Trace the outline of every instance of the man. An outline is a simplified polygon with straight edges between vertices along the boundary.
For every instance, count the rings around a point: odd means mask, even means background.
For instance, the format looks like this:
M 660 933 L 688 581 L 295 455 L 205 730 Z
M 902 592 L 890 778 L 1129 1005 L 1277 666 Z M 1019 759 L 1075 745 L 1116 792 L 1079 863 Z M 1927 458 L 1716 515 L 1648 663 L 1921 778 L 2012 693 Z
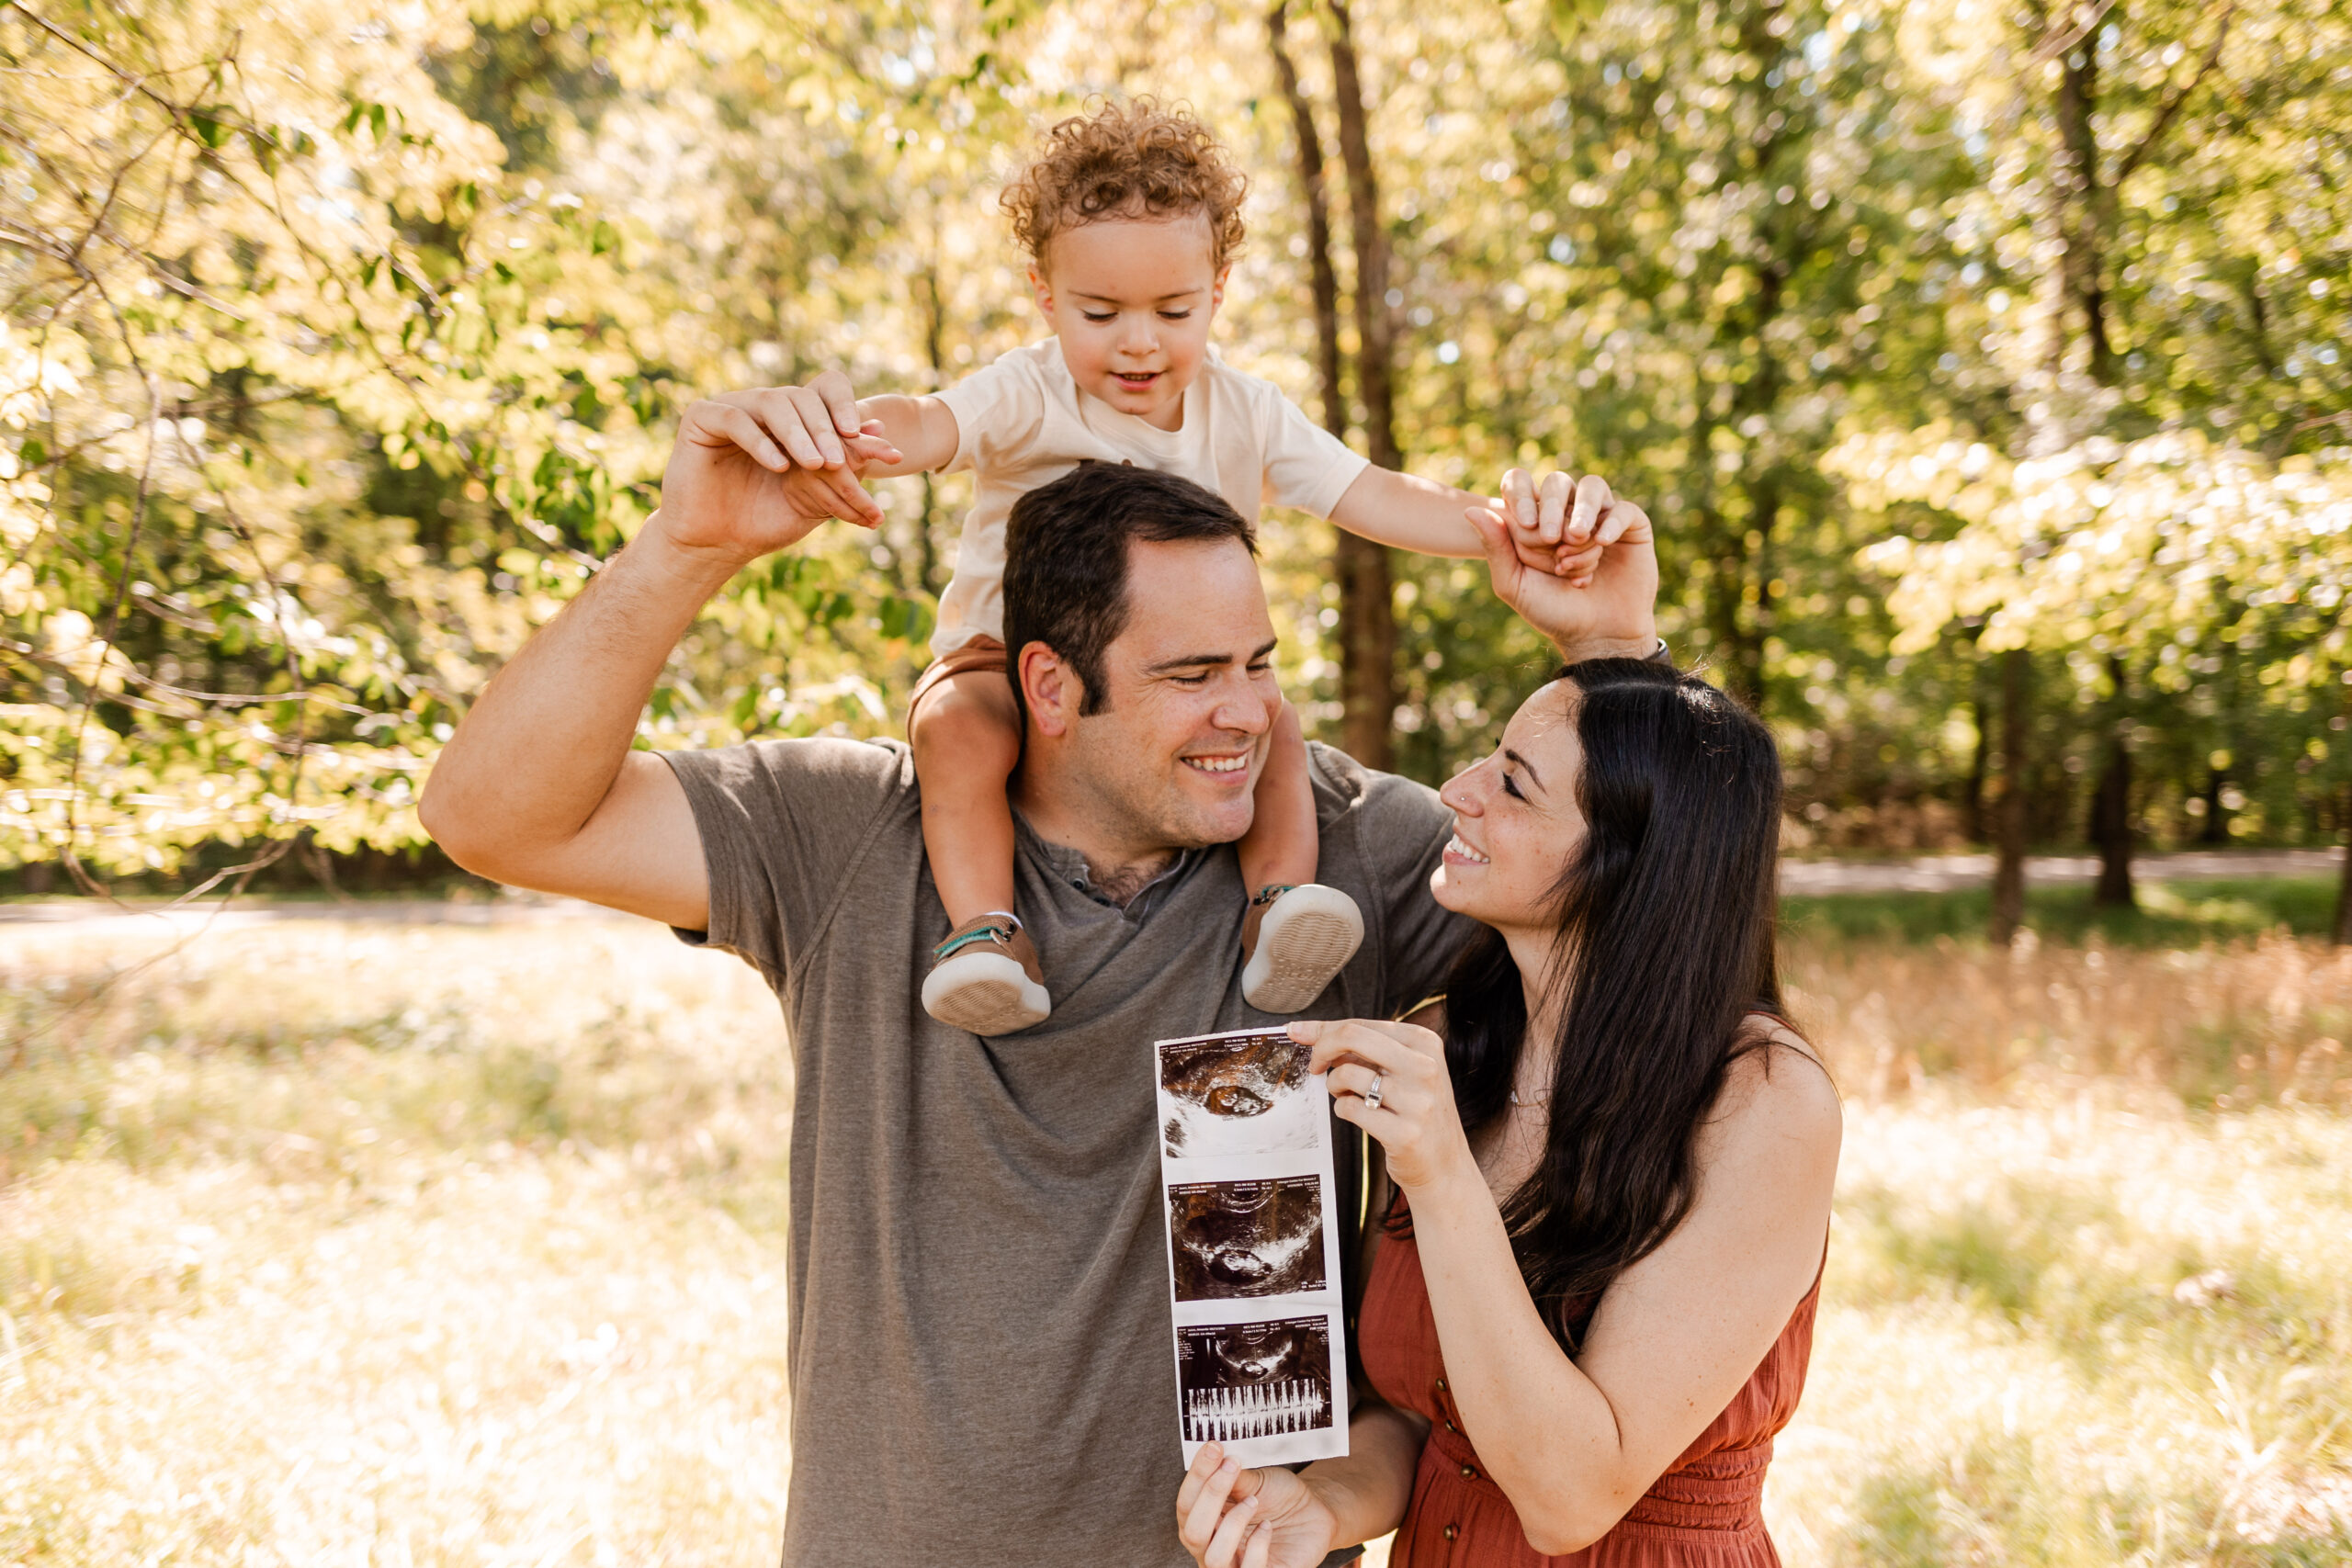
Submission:
M 668 653 L 707 599 L 748 560 L 796 543 L 845 502 L 831 476 L 791 467 L 767 438 L 768 391 L 694 404 L 665 476 L 662 511 L 488 688 L 440 759 L 422 803 L 426 827 L 460 863 L 500 881 L 587 898 L 665 921 L 757 964 L 783 1000 L 796 1055 L 789 1317 L 794 1459 L 784 1561 L 814 1568 L 998 1563 L 1043 1568 L 1184 1564 L 1169 1517 L 1181 1475 L 1149 1046 L 1154 1039 L 1267 1022 L 1240 1000 L 1238 838 L 1276 709 L 1272 630 L 1247 525 L 1214 495 L 1168 475 L 1087 467 L 1023 498 L 1007 565 L 1007 637 L 1025 720 L 1025 758 L 1014 781 L 1023 916 L 1072 985 L 1046 1024 L 993 1040 L 950 1030 L 922 1012 L 910 977 L 947 927 L 922 859 L 918 797 L 907 749 L 894 742 L 792 739 L 667 756 L 630 750 L 636 722 Z M 1432 793 L 1317 748 L 1314 761 L 1323 880 L 1351 893 L 1367 917 L 1364 944 L 1311 1015 L 1389 1016 L 1436 988 L 1460 937 L 1424 886 L 1451 828 Z M 1650 653 L 1656 571 L 1645 517 L 1588 478 L 1566 522 L 1611 545 L 1590 587 L 1521 570 L 1498 515 L 1479 513 L 1498 591 L 1572 658 Z M 1515 474 L 1513 503 L 1561 522 L 1569 487 L 1555 475 L 1538 499 Z

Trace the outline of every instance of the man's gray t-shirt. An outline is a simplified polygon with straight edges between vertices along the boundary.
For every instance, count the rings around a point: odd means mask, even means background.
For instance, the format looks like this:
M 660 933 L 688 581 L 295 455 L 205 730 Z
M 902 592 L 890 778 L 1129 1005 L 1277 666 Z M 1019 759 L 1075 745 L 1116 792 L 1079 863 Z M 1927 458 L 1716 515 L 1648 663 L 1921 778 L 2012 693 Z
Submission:
M 933 1562 L 1048 1568 L 1177 1568 L 1190 1561 L 1174 1536 L 1174 1497 L 1182 1475 L 1150 1042 L 1270 1022 L 1240 999 L 1241 877 L 1230 845 L 1191 852 L 1123 910 L 1088 891 L 1083 858 L 1019 826 L 1018 907 L 1042 953 L 1056 1010 L 1030 1031 L 987 1040 L 938 1024 L 921 1010 L 918 986 L 948 926 L 924 859 L 913 762 L 896 743 L 807 739 L 665 754 L 691 803 L 708 863 L 711 942 L 758 966 L 782 999 L 797 1064 L 790 1156 L 789 1328 L 792 1455 L 784 1560 L 788 1568 L 904 1568 Z M 1431 791 L 1312 748 L 1323 882 L 1354 896 L 1367 922 L 1360 953 L 1305 1017 L 1391 1016 L 1436 989 L 1469 927 L 1436 906 L 1426 886 L 1452 824 Z

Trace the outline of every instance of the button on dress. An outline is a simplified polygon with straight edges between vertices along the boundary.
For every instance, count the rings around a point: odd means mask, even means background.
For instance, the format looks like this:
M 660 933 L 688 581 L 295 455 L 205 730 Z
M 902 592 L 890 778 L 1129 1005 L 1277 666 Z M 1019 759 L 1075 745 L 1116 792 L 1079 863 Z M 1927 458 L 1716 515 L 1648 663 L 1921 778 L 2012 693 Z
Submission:
M 1512 1505 L 1460 1430 L 1416 1244 L 1410 1237 L 1387 1235 L 1381 1240 L 1360 1316 L 1359 1348 L 1367 1379 L 1383 1399 L 1430 1421 L 1408 1512 L 1392 1548 L 1391 1568 L 1778 1568 L 1780 1560 L 1764 1525 L 1759 1505 L 1774 1438 L 1794 1414 L 1805 1378 L 1820 1289 L 1819 1276 L 1757 1369 L 1729 1404 L 1607 1534 L 1579 1552 L 1548 1557 L 1530 1546 Z

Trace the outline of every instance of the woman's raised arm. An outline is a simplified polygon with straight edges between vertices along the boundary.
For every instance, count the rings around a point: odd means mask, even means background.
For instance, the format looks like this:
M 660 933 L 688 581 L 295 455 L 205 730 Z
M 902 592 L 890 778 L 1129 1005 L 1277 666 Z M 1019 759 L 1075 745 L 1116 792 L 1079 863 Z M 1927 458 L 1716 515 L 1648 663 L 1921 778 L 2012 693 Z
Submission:
M 1841 1132 L 1839 1103 L 1826 1076 L 1794 1035 L 1777 1031 L 1770 1046 L 1738 1056 L 1696 1145 L 1696 1189 L 1691 1210 L 1661 1247 L 1622 1273 L 1600 1302 L 1573 1360 L 1546 1328 L 1528 1292 L 1495 1200 L 1464 1138 L 1437 1038 L 1404 1024 L 1294 1024 L 1293 1033 L 1315 1045 L 1311 1070 L 1329 1072 L 1340 1114 L 1383 1141 L 1392 1178 L 1405 1190 L 1453 1399 L 1468 1438 L 1516 1510 L 1532 1546 L 1547 1555 L 1574 1552 L 1605 1534 L 1724 1409 L 1757 1369 L 1815 1281 L 1823 1257 Z

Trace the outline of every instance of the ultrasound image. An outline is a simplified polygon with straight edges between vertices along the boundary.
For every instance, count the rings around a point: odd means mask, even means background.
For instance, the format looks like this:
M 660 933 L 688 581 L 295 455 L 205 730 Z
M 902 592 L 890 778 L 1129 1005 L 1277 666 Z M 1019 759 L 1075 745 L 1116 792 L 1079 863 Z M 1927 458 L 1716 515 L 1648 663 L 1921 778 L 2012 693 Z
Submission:
M 1325 1113 L 1328 1098 L 1306 1071 L 1308 1051 L 1278 1030 L 1208 1039 L 1163 1043 L 1159 1048 L 1165 1152 L 1179 1157 L 1306 1150 L 1315 1146 L 1317 1116 Z
M 1175 1184 L 1168 1188 L 1176 1298 L 1182 1301 L 1261 1297 L 1323 1289 L 1326 1277 L 1319 1178 L 1304 1176 L 1261 1180 Z
M 1228 1441 L 1328 1428 L 1334 1425 L 1329 1327 L 1321 1315 L 1177 1329 L 1182 1432 L 1187 1442 Z

